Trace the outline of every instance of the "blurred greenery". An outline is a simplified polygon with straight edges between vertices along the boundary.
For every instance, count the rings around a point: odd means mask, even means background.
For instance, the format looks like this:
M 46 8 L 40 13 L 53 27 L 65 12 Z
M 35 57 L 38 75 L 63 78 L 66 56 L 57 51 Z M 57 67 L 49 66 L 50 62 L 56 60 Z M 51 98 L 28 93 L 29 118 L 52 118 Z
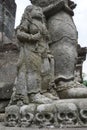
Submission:
M 82 73 L 83 81 L 83 83 L 86 87 L 87 85 L 87 78 L 86 80 L 87 74 L 86 73 Z
M 87 80 L 84 80 L 83 83 L 86 87 L 87 85 Z

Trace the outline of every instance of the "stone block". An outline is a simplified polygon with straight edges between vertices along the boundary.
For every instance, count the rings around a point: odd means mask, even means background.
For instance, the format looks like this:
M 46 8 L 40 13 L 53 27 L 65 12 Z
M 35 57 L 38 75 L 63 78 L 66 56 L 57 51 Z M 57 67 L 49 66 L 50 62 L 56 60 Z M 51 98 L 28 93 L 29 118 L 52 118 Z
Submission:
M 3 113 L 5 112 L 5 106 L 6 108 L 9 102 L 9 100 L 6 101 L 0 101 L 0 122 L 1 120 L 1 116 L 2 118 L 1 113 Z
M 7 84 L 3 82 L 0 82 L 0 100 L 5 100 L 10 99 L 11 95 L 12 95 L 13 85 L 14 84 Z M 1 102 L 0 104 L 1 106 Z M 1 109 L 0 108 L 0 110 L 1 110 Z

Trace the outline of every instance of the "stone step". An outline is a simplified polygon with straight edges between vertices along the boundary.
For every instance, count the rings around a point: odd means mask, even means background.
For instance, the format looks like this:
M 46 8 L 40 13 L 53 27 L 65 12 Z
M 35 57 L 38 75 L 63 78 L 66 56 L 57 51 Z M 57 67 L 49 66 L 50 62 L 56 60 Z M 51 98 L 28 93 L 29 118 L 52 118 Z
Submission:
M 36 128 L 26 128 L 12 127 L 6 127 L 2 124 L 4 123 L 0 123 L 0 130 L 87 130 L 87 128 L 82 127 L 80 128 L 40 128 L 42 129 Z

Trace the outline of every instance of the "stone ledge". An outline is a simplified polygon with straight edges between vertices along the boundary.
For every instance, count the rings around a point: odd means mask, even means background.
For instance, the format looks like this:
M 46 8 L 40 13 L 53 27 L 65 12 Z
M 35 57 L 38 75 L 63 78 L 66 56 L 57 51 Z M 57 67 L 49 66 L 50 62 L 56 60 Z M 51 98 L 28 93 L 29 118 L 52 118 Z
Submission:
M 87 130 L 87 128 L 82 128 L 84 127 L 78 128 L 55 128 L 57 129 L 51 128 L 39 128 L 41 129 L 37 128 L 25 128 L 11 127 L 7 127 L 3 126 L 3 123 L 0 123 L 0 130 Z

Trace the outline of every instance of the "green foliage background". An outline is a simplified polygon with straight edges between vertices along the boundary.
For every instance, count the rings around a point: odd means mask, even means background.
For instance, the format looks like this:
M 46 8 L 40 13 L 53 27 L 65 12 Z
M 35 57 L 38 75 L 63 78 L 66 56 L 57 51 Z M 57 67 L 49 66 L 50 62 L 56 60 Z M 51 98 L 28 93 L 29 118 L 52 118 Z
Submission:
M 83 83 L 86 87 L 87 85 L 87 80 L 84 80 Z

